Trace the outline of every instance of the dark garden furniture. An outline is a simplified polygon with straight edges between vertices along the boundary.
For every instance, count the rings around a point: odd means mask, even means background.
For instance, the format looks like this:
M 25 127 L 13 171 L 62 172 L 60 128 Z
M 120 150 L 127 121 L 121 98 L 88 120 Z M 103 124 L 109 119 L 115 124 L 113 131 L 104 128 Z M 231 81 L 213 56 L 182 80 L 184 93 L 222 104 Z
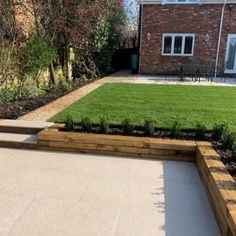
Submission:
M 195 82 L 198 81 L 200 82 L 201 80 L 202 79 L 213 82 L 215 66 L 207 63 L 205 64 L 198 64 L 192 63 L 190 64 L 183 64 L 180 68 L 180 81 L 185 81 L 187 77 L 188 78 L 192 78 L 190 79 Z

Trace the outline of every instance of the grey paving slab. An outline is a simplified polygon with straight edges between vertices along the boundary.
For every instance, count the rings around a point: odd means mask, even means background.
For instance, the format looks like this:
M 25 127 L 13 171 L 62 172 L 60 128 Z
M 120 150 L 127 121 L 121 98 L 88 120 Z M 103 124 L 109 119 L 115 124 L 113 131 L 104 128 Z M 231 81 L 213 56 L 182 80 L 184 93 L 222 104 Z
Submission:
M 110 156 L 104 156 L 32 151 L 8 149 L 0 149 L 0 235 L 49 236 L 97 236 L 127 236 L 218 236 L 220 233 L 203 187 L 194 164 L 169 161 L 163 161 L 122 158 L 114 158 Z
M 48 128 L 54 124 L 55 123 L 49 122 L 39 121 L 35 121 L 19 120 L 10 120 L 6 119 L 4 120 L 0 120 L 0 126 L 17 127 L 28 128 L 32 128 L 41 129 Z
M 23 134 L 7 133 L 1 133 L 0 131 L 0 142 L 3 141 L 15 142 L 30 143 L 35 143 L 37 142 L 37 138 L 36 135 L 27 134 Z

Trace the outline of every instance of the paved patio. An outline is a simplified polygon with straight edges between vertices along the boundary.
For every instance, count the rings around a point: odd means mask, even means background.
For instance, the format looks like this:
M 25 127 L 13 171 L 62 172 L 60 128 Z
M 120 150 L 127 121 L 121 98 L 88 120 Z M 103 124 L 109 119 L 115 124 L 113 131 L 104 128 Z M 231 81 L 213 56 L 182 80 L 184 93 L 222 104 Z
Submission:
M 235 87 L 236 85 L 236 77 L 226 78 L 228 77 L 224 78 L 218 77 L 213 79 L 213 82 L 207 80 L 201 77 L 201 81 L 195 81 L 195 82 L 190 78 L 186 78 L 185 81 L 181 82 L 179 77 L 175 76 L 166 76 L 146 75 L 132 75 L 130 71 L 125 71 L 125 70 L 116 73 L 110 76 L 105 78 L 105 81 L 109 83 L 127 83 L 148 84 L 161 84 L 180 85 L 184 85 L 205 86 L 228 86 Z
M 126 83 L 147 84 L 162 84 L 181 85 L 185 85 L 208 86 L 236 86 L 236 78 L 229 78 L 224 81 L 220 78 L 215 79 L 213 83 L 208 81 L 194 82 L 188 79 L 184 82 L 180 82 L 178 77 L 156 76 L 132 75 L 130 71 L 121 71 L 110 76 L 103 78 L 85 86 L 74 91 L 67 95 L 56 100 L 25 115 L 19 118 L 19 120 L 38 121 L 46 121 L 53 116 L 65 108 L 69 106 L 75 102 L 79 100 L 88 94 L 101 86 L 106 83 Z
M 125 158 L 114 158 L 107 156 L 86 155 L 7 149 L 0 149 L 0 235 L 33 236 L 45 235 L 56 236 L 100 235 L 133 236 L 163 236 L 216 236 L 220 235 L 216 222 L 203 187 L 194 164 L 186 163 Z

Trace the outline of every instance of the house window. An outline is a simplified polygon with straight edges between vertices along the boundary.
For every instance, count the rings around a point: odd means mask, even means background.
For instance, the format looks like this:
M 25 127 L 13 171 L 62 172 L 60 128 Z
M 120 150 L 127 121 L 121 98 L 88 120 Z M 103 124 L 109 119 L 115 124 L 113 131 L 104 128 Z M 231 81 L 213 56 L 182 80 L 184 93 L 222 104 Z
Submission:
M 194 45 L 195 35 L 193 34 L 163 34 L 163 40 L 162 55 L 173 56 L 193 56 Z
M 199 0 L 163 0 L 163 3 L 170 4 L 195 4 L 199 2 Z

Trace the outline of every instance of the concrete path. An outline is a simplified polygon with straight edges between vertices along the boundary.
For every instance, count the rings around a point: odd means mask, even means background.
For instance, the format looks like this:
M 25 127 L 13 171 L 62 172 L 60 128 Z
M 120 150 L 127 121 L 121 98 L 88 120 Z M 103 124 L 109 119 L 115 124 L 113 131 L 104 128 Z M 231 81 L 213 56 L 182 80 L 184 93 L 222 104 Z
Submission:
M 220 236 L 219 231 L 205 192 L 194 164 L 188 163 L 120 158 L 114 158 L 107 156 L 86 155 L 6 149 L 0 149 L 0 236 L 37 236 L 41 235 L 64 236 L 144 236 Z
M 35 143 L 35 144 L 37 143 L 37 139 L 36 135 L 29 134 L 25 134 L 9 133 L 4 133 L 0 132 L 0 145 L 1 147 L 1 142 L 17 142 L 22 143 L 20 142 L 27 143 Z
M 221 78 L 217 78 L 213 83 L 206 81 L 196 82 L 192 82 L 190 79 L 184 82 L 180 82 L 178 77 L 154 76 L 145 76 L 133 75 L 128 71 L 122 71 L 112 75 L 99 80 L 85 86 L 74 91 L 69 94 L 54 101 L 23 116 L 19 118 L 20 120 L 39 121 L 46 121 L 53 116 L 64 109 L 85 96 L 89 93 L 93 91 L 103 85 L 107 83 L 124 83 L 147 84 L 154 84 L 187 85 L 212 86 L 236 86 L 236 79 L 228 79 L 224 82 Z
M 0 119 L 0 126 L 3 127 L 21 128 L 26 128 L 39 129 L 43 129 L 51 127 L 51 126 L 55 124 L 52 122 L 43 122 L 38 121 L 38 122 L 33 121 L 17 120 L 18 121 L 6 119 L 2 119 L 1 121 Z

